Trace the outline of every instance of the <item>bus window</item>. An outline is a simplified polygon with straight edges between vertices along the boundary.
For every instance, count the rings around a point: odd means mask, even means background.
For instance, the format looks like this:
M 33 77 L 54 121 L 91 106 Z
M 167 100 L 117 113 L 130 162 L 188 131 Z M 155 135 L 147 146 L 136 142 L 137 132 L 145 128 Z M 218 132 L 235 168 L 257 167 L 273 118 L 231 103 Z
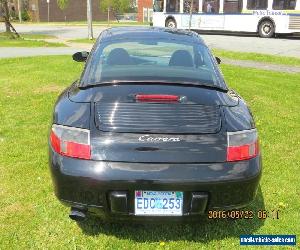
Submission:
M 274 0 L 273 3 L 273 9 L 276 10 L 294 10 L 296 6 L 296 0 Z
M 178 12 L 179 14 L 180 10 L 180 0 L 167 0 L 166 7 L 166 12 L 176 13 Z
M 164 4 L 164 0 L 155 0 L 153 6 L 153 11 L 156 12 L 163 12 Z
M 241 13 L 242 9 L 242 0 L 224 0 L 224 7 L 223 9 L 224 13 Z
M 203 3 L 203 7 L 202 9 L 204 13 L 219 13 L 219 0 L 204 0 Z
M 186 13 L 190 13 L 191 0 L 184 0 L 183 5 L 183 12 Z M 198 13 L 199 11 L 199 0 L 193 0 L 193 7 L 192 12 L 194 13 Z
M 259 9 L 260 10 L 267 9 L 268 4 L 268 0 L 247 0 L 247 9 L 250 10 L 255 10 Z

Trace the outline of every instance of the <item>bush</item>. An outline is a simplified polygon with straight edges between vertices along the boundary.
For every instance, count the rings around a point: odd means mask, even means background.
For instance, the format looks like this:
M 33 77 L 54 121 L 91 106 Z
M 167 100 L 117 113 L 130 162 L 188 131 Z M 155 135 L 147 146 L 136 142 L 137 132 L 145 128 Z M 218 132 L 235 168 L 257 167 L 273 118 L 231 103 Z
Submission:
M 27 10 L 23 10 L 21 13 L 22 19 L 24 21 L 30 21 L 30 17 Z

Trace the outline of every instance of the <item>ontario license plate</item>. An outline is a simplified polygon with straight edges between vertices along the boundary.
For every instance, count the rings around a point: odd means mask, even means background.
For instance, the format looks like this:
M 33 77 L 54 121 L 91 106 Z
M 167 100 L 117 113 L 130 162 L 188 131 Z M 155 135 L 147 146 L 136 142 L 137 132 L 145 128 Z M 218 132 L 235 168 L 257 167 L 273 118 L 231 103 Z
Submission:
M 135 215 L 144 215 L 167 216 L 182 216 L 183 198 L 183 192 L 173 191 L 145 191 L 139 190 L 135 192 Z

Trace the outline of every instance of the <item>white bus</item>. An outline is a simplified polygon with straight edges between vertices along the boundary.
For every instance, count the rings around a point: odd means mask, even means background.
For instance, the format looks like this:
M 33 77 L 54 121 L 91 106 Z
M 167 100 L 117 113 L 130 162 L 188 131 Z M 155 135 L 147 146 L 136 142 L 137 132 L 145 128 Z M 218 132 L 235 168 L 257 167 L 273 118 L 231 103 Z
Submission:
M 190 20 L 190 7 L 193 2 L 191 24 L 191 29 L 196 30 L 222 31 L 239 32 L 256 32 L 262 37 L 272 37 L 275 33 L 280 34 L 300 33 L 300 0 L 154 0 L 153 13 L 153 26 L 162 27 L 166 27 L 182 29 L 188 29 Z

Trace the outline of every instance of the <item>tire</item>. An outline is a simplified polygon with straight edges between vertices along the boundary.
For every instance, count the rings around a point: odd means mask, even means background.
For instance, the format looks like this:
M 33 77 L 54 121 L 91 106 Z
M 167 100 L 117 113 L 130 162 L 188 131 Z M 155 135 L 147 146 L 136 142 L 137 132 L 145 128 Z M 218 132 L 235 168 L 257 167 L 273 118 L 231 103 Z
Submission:
M 258 31 L 260 37 L 265 38 L 270 38 L 274 36 L 275 32 L 275 28 L 273 22 L 269 20 L 264 20 L 266 21 L 263 21 L 259 24 Z
M 171 18 L 166 21 L 166 25 L 165 26 L 172 29 L 178 28 L 177 27 L 175 20 L 172 18 Z

